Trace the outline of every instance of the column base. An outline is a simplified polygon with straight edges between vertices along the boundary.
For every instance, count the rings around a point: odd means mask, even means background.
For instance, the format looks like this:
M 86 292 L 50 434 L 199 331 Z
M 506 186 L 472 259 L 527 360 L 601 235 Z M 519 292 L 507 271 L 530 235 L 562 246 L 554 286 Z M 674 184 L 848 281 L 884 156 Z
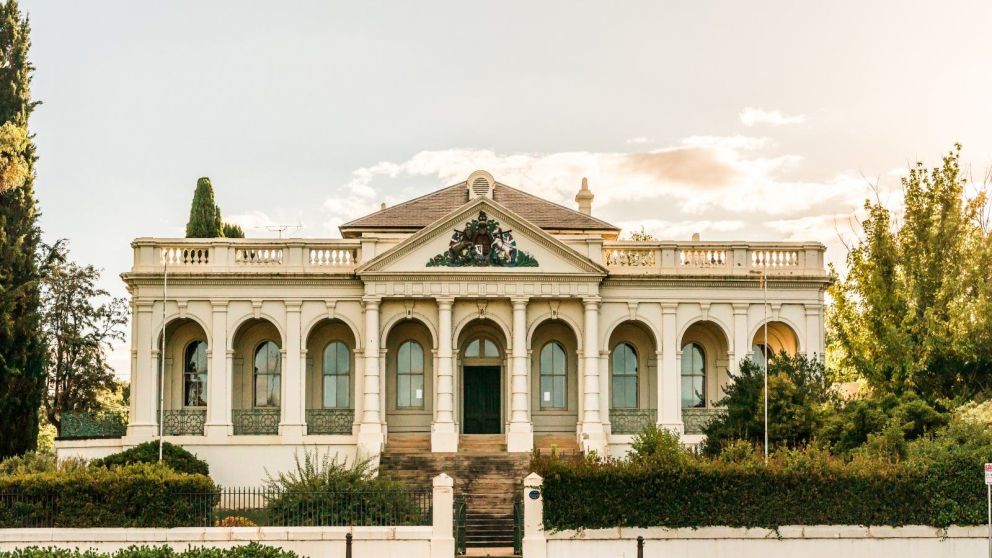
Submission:
M 533 427 L 529 421 L 524 423 L 510 423 L 506 436 L 507 451 L 513 453 L 528 453 L 533 451 L 534 444 Z
M 229 436 L 233 435 L 233 424 L 206 424 L 204 427 L 204 438 L 209 439 L 225 439 Z
M 431 440 L 431 451 L 434 453 L 452 453 L 458 451 L 459 435 L 455 428 L 454 423 L 435 423 L 432 425 Z
M 581 428 L 580 443 L 584 454 L 588 454 L 594 452 L 601 456 L 607 456 L 608 440 L 606 432 L 604 431 L 600 422 L 593 423 L 583 423 Z
M 357 440 L 357 448 L 359 459 L 368 458 L 374 458 L 377 462 L 377 458 L 382 452 L 385 438 L 382 431 L 382 426 L 378 424 L 362 424 L 359 429 Z
M 680 421 L 663 421 L 658 423 L 658 428 L 664 428 L 681 436 L 685 434 L 684 422 Z
M 158 426 L 157 424 L 129 424 L 127 428 L 126 438 L 128 438 L 129 445 L 133 441 L 135 445 L 150 440 L 157 439 L 159 435 Z

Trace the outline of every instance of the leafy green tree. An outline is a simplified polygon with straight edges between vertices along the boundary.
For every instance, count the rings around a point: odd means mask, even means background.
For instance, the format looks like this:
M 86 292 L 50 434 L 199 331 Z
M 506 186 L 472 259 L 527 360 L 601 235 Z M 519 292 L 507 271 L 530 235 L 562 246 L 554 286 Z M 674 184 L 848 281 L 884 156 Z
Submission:
M 189 220 L 186 227 L 186 238 L 215 238 L 223 235 L 223 225 L 220 213 L 220 208 L 216 205 L 211 180 L 207 177 L 202 177 L 198 179 L 190 211 Z
M 243 229 L 239 225 L 230 223 L 224 223 L 223 228 L 223 236 L 227 238 L 243 238 L 245 237 Z
M 838 454 L 848 454 L 874 440 L 875 445 L 879 444 L 904 446 L 906 441 L 914 440 L 933 433 L 948 423 L 952 414 L 941 404 L 931 404 L 912 392 L 905 392 L 898 396 L 892 393 L 867 399 L 858 399 L 839 402 L 824 409 L 820 428 L 816 434 L 816 440 Z
M 122 298 L 111 298 L 107 291 L 98 287 L 101 272 L 91 265 L 82 267 L 68 259 L 64 247 L 59 247 L 62 255 L 47 273 L 42 287 L 43 315 L 43 327 L 49 351 L 48 362 L 48 385 L 43 404 L 48 422 L 60 430 L 62 413 L 102 410 L 104 406 L 102 400 L 107 392 L 117 388 L 112 370 L 107 362 L 106 353 L 114 341 L 123 341 L 128 315 L 127 301 Z
M 45 345 L 41 330 L 40 295 L 39 286 L 43 270 L 41 234 L 33 186 L 35 150 L 27 132 L 29 116 L 37 103 L 30 99 L 30 85 L 33 68 L 28 59 L 30 44 L 30 29 L 27 18 L 22 16 L 16 1 L 10 0 L 0 5 L 0 122 L 4 126 L 0 130 L 2 165 L 0 192 L 0 459 L 36 448 L 38 432 L 38 414 L 45 385 Z
M 919 162 L 902 181 L 905 203 L 902 212 L 891 211 L 879 202 L 866 202 L 867 217 L 862 224 L 863 236 L 847 255 L 848 274 L 831 287 L 830 294 L 835 306 L 828 315 L 832 351 L 838 356 L 839 365 L 863 377 L 877 393 L 912 390 L 927 398 L 969 396 L 992 389 L 992 282 L 988 281 L 992 255 L 992 239 L 982 220 L 988 201 L 984 194 L 967 196 L 967 180 L 959 167 L 960 145 L 946 155 L 940 167 L 927 169 Z
M 810 443 L 820 425 L 822 407 L 835 398 L 826 371 L 820 360 L 800 354 L 793 356 L 783 352 L 768 359 L 769 445 L 795 447 Z M 724 446 L 735 440 L 746 440 L 757 446 L 764 444 L 764 375 L 762 367 L 748 358 L 742 364 L 732 383 L 724 389 L 724 397 L 716 404 L 726 409 L 725 414 L 711 421 L 703 430 L 707 437 L 702 450 L 708 455 L 717 456 Z

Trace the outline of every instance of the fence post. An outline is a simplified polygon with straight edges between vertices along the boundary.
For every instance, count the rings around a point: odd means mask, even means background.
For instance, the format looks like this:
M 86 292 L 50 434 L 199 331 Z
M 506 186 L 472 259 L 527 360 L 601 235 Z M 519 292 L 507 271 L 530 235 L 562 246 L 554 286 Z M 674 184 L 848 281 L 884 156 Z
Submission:
M 644 536 L 637 536 L 637 558 L 643 558 L 644 554 L 643 555 L 644 547 Z
M 529 558 L 547 558 L 547 543 L 543 529 L 543 495 L 540 490 L 544 479 L 536 473 L 532 473 L 524 479 L 523 497 L 524 517 L 524 535 L 522 543 L 523 555 Z
M 347 533 L 345 538 L 346 542 L 346 552 L 345 554 L 346 558 L 352 558 L 352 547 L 353 537 L 352 533 Z
M 433 478 L 433 487 L 432 502 L 433 516 L 432 520 L 433 530 L 431 540 L 431 558 L 451 558 L 455 555 L 454 524 L 454 510 L 453 479 L 444 472 Z

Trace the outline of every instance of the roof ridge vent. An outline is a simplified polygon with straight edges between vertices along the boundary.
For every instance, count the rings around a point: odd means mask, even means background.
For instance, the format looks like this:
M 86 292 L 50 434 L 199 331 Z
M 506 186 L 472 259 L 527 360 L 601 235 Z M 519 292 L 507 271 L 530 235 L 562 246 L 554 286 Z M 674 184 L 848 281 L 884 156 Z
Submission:
M 466 182 L 468 193 L 468 199 L 471 200 L 482 197 L 493 199 L 493 191 L 495 182 L 493 176 L 485 170 L 477 170 L 470 175 Z

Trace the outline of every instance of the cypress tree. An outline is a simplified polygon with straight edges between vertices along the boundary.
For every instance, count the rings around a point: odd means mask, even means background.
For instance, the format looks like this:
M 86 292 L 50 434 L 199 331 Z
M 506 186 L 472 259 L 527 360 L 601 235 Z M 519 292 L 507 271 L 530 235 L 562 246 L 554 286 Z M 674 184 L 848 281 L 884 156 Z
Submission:
M 0 459 L 35 449 L 38 435 L 38 414 L 45 385 L 45 367 L 46 349 L 41 327 L 40 281 L 41 236 L 33 187 L 35 148 L 27 132 L 29 116 L 37 103 L 30 100 L 30 84 L 33 68 L 28 59 L 30 27 L 27 18 L 22 17 L 16 0 L 9 0 L 0 6 L 0 124 L 20 132 L 5 133 L 3 149 L 15 166 L 22 166 L 22 172 L 4 173 L 5 182 L 0 189 Z
M 223 228 L 223 236 L 227 238 L 244 238 L 245 236 L 243 230 L 239 225 L 230 223 L 224 223 Z
M 186 228 L 186 238 L 214 238 L 222 236 L 223 228 L 219 207 L 215 203 L 214 195 L 211 182 L 208 177 L 202 177 L 198 179 L 191 207 L 189 219 Z

